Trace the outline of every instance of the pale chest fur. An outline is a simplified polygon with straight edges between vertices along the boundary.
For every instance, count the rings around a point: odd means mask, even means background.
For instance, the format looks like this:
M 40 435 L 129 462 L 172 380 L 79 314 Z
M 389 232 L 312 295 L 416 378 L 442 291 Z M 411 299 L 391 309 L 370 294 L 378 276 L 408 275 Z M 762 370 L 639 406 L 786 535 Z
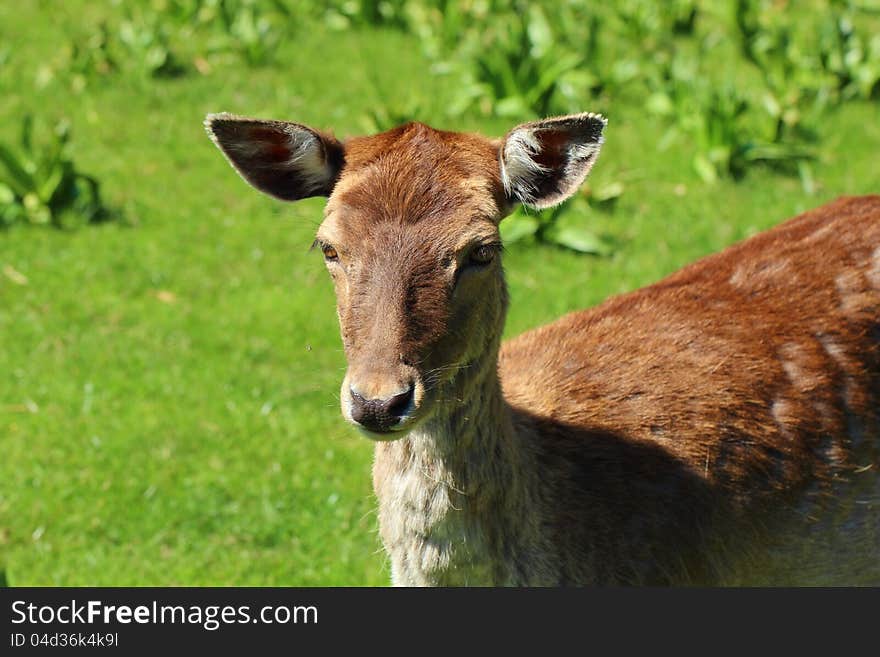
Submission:
M 415 435 L 403 441 L 378 445 L 374 467 L 374 485 L 379 504 L 379 524 L 381 539 L 391 561 L 392 583 L 398 586 L 437 586 L 490 585 L 496 583 L 497 560 L 493 560 L 492 542 L 487 529 L 473 510 L 473 499 L 443 462 L 424 453 L 424 436 Z
M 538 486 L 530 478 L 535 465 L 525 462 L 529 452 L 514 443 L 517 438 L 497 395 L 484 396 L 489 412 L 478 413 L 474 408 L 453 412 L 397 441 L 377 444 L 373 473 L 374 487 L 379 503 L 379 527 L 383 545 L 390 558 L 393 584 L 403 586 L 511 586 L 556 584 L 560 573 L 554 566 L 553 547 L 541 527 L 542 501 L 533 495 Z

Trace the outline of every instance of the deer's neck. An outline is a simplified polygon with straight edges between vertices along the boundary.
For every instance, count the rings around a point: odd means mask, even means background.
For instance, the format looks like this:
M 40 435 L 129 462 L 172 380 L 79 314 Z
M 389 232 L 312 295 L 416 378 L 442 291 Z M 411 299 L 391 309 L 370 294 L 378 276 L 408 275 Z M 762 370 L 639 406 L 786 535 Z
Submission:
M 513 425 L 509 408 L 503 397 L 497 372 L 497 351 L 490 358 L 472 365 L 441 391 L 432 417 L 401 440 L 377 444 L 374 468 L 374 485 L 379 502 L 380 534 L 391 559 L 393 582 L 398 585 L 493 585 L 526 583 L 524 572 L 537 551 L 538 528 L 526 525 L 539 515 L 533 512 L 537 487 L 529 478 L 536 470 L 528 464 L 534 456 L 524 449 Z

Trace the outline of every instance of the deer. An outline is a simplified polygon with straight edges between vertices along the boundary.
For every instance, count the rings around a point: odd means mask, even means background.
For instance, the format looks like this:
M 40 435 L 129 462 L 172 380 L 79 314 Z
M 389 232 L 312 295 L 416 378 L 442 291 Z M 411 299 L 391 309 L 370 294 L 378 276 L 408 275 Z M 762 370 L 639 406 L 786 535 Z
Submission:
M 342 417 L 375 443 L 372 483 L 378 502 L 379 535 L 390 562 L 391 583 L 400 586 L 784 586 L 880 585 L 880 196 L 843 197 L 702 259 L 647 287 L 609 298 L 597 307 L 574 312 L 502 343 L 508 296 L 502 264 L 501 220 L 519 205 L 538 210 L 559 204 L 579 189 L 601 152 L 607 120 L 597 113 L 583 113 L 522 123 L 500 138 L 439 130 L 415 121 L 378 134 L 339 140 L 329 132 L 293 122 L 208 114 L 206 131 L 235 170 L 253 187 L 284 202 L 320 195 L 328 199 L 315 239 L 333 282 L 346 368 L 340 395 Z

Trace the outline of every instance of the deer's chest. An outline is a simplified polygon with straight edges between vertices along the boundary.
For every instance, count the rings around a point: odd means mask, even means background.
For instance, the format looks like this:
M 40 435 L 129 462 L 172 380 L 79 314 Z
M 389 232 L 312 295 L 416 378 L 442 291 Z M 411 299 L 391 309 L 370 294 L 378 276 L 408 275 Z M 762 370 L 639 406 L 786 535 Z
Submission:
M 393 584 L 399 586 L 430 586 L 491 585 L 497 582 L 492 549 L 485 525 L 474 511 L 474 500 L 458 489 L 442 469 L 411 462 L 390 472 L 375 472 L 374 483 L 379 503 L 379 528 L 383 544 L 390 558 Z

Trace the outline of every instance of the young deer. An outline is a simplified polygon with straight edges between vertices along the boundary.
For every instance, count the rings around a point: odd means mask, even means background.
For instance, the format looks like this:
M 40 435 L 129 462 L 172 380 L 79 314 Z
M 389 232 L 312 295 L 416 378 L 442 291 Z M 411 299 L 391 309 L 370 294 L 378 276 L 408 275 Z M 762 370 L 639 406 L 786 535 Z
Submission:
M 318 195 L 330 197 L 316 239 L 335 285 L 338 314 L 348 369 L 341 388 L 342 415 L 376 443 L 373 483 L 379 502 L 380 531 L 397 585 L 880 584 L 880 196 L 840 199 L 688 267 L 650 287 L 611 299 L 595 309 L 577 312 L 500 345 L 507 303 L 498 224 L 517 202 L 539 209 L 564 201 L 582 182 L 598 156 L 606 120 L 590 113 L 521 124 L 501 140 L 441 131 L 416 123 L 344 142 L 303 125 L 216 114 L 206 118 L 207 131 L 239 173 L 257 189 L 287 201 Z

